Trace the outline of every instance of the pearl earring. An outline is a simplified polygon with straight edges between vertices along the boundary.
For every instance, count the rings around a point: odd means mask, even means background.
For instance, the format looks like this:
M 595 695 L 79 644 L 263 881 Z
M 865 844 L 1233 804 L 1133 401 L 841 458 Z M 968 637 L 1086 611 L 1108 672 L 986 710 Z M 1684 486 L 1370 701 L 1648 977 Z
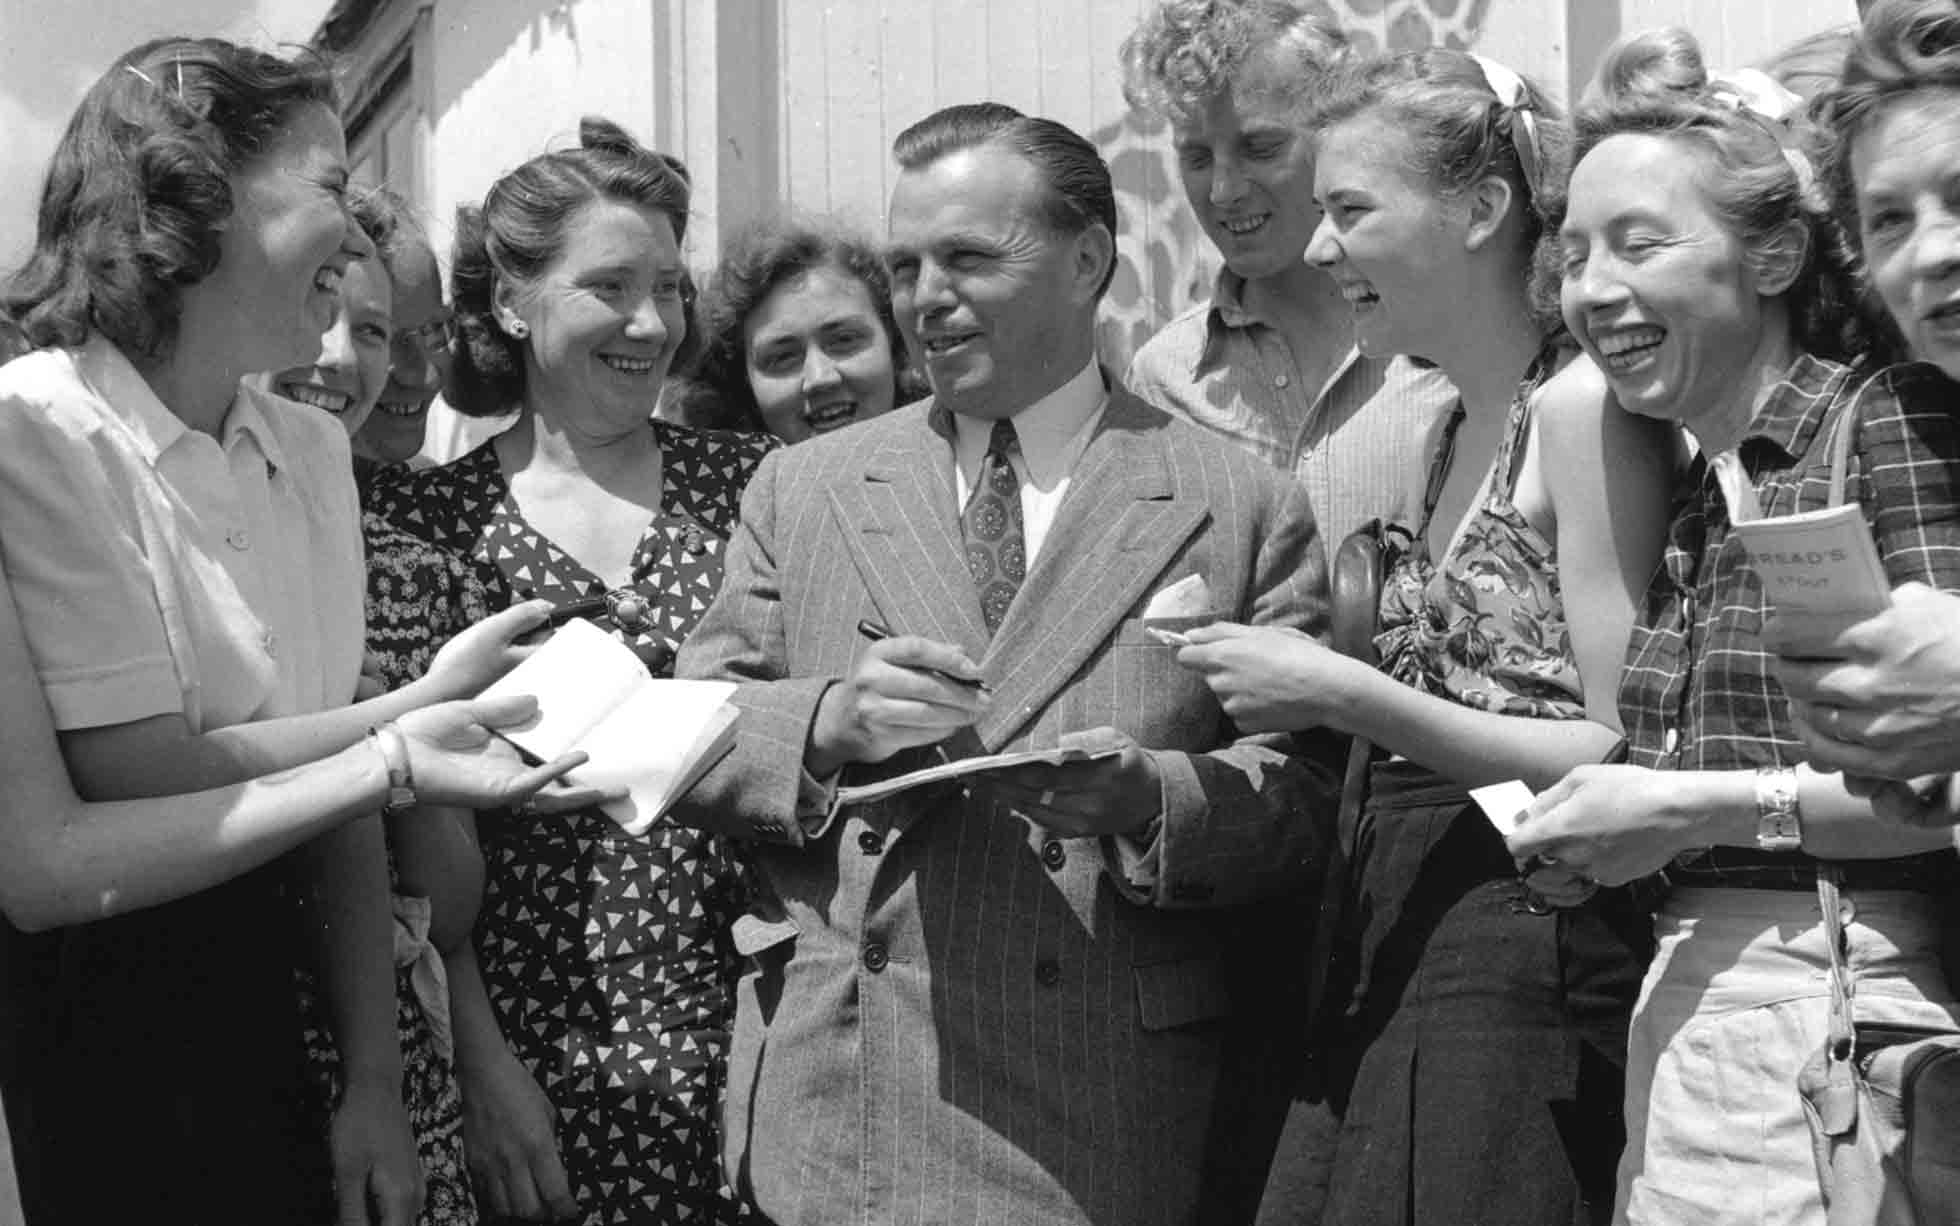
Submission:
M 505 330 L 513 339 L 522 340 L 528 337 L 528 325 L 522 320 L 514 317 L 505 322 Z

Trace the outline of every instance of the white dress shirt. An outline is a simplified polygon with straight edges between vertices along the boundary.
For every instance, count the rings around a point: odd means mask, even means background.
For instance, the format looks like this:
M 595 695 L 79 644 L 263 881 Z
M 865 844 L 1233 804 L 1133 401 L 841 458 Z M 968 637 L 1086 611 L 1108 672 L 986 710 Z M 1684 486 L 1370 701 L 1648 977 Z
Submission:
M 1107 398 L 1098 365 L 1093 357 L 1074 378 L 1011 418 L 1020 446 L 1010 462 L 1019 480 L 1027 563 L 1030 571 L 1068 489 L 1071 471 L 1088 444 Z M 966 506 L 986 455 L 994 420 L 956 414 L 952 414 L 956 432 L 954 447 L 956 493 L 961 509 Z

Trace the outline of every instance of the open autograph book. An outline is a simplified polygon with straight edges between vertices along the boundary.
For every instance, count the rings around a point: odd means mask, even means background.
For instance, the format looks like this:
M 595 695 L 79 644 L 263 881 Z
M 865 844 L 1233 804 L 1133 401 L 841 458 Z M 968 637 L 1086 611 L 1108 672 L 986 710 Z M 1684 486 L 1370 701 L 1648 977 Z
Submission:
M 577 749 L 591 758 L 567 778 L 582 785 L 627 791 L 625 797 L 601 807 L 628 834 L 641 835 L 733 745 L 738 711 L 728 702 L 734 683 L 651 678 L 633 651 L 587 621 L 574 620 L 561 627 L 535 652 L 484 693 L 484 697 L 530 694 L 539 702 L 539 716 L 528 725 L 501 733 L 525 752 L 545 761 Z

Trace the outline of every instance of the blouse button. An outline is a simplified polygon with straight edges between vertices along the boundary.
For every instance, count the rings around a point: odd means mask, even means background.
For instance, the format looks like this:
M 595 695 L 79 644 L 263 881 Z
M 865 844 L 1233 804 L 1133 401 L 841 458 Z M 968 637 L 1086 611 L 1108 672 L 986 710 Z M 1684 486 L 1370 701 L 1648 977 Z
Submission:
M 262 645 L 268 656 L 277 657 L 277 639 L 273 632 L 267 630 L 262 637 Z
M 1680 740 L 1679 728 L 1671 727 L 1666 731 L 1663 741 L 1663 749 L 1665 753 L 1672 755 L 1678 751 Z
M 697 526 L 689 526 L 685 531 L 683 538 L 683 547 L 688 554 L 697 556 L 704 552 L 707 547 L 706 534 Z
M 248 532 L 241 528 L 233 528 L 226 536 L 227 543 L 236 550 L 243 551 L 249 549 L 250 541 Z
M 1281 373 L 1274 378 L 1274 385 L 1279 388 L 1284 389 L 1290 385 L 1291 380 L 1289 374 Z

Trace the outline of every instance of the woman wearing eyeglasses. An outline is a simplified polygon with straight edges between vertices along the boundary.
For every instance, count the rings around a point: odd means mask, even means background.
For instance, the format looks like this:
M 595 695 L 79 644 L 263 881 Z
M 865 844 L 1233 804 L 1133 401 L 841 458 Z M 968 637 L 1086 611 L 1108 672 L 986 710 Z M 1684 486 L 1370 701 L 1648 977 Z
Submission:
M 440 269 L 425 237 L 414 227 L 401 228 L 396 253 L 388 262 L 394 291 L 394 320 L 389 340 L 389 373 L 373 409 L 352 439 L 357 481 L 365 491 L 374 470 L 407 463 L 422 450 L 430 409 L 449 375 L 450 312 L 443 298 Z M 406 212 L 404 202 L 386 189 L 375 189 L 374 205 L 396 215 Z

